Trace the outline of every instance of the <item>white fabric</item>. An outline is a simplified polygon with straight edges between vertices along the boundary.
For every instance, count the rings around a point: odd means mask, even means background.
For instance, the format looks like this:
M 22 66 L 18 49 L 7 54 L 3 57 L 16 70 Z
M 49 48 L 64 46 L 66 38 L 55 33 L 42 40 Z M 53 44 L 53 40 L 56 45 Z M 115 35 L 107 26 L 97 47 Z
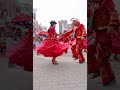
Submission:
M 80 23 L 80 20 L 76 18 L 72 18 L 71 21 L 76 21 Z
M 41 43 L 40 43 L 36 41 L 36 47 L 40 46 Z

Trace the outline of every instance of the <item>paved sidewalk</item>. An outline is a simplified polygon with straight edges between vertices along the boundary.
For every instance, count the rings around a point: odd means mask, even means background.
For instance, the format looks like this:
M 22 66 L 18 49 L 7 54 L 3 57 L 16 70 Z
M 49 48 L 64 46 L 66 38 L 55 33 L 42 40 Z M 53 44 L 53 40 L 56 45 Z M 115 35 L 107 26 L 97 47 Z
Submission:
M 64 54 L 64 55 L 57 58 L 57 60 L 59 64 L 57 65 L 53 65 L 51 62 L 51 58 L 47 58 L 40 55 L 36 55 L 35 51 L 34 53 L 34 68 L 33 83 L 33 87 L 34 89 L 32 90 L 87 90 L 87 64 L 86 62 L 82 64 L 80 64 L 79 65 L 78 60 L 73 60 L 71 53 L 71 50 L 69 50 L 67 54 Z M 86 52 L 85 54 L 85 58 L 87 58 L 86 56 Z
M 32 72 L 28 72 L 23 70 L 21 67 L 9 68 L 8 67 L 8 59 L 6 57 L 0 56 L 0 90 L 33 90 L 33 78 L 32 74 L 33 76 Z
M 94 90 L 92 89 L 97 90 L 120 90 L 120 63 L 119 62 L 111 61 L 111 65 L 114 72 L 114 74 L 116 78 L 116 83 L 113 83 L 107 86 L 103 86 L 101 82 L 101 77 L 96 78 L 94 79 L 90 79 L 90 78 L 92 75 L 93 74 L 89 75 L 88 76 L 88 80 L 87 78 L 88 85 L 87 85 L 89 89 L 87 90 Z

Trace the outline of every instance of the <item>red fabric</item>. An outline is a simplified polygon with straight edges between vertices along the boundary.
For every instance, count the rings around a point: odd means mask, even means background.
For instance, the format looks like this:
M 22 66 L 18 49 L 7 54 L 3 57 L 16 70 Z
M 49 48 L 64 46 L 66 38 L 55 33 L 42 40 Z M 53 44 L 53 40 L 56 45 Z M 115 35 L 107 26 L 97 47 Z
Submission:
M 75 33 L 75 37 L 83 36 L 83 33 L 84 29 L 82 25 L 80 24 L 76 30 Z
M 79 24 L 78 28 L 77 28 L 74 33 L 74 29 L 71 30 L 65 33 L 64 36 L 65 37 L 69 36 L 72 32 L 73 33 L 75 34 L 76 44 L 76 45 L 72 47 L 73 49 L 72 50 L 73 56 L 74 58 L 76 56 L 76 52 L 80 63 L 84 61 L 85 60 L 81 51 L 83 48 L 83 42 L 80 38 L 76 38 L 79 37 L 83 36 L 83 32 L 85 29 L 84 30 L 84 25 L 83 24 Z M 75 49 L 77 50 L 73 50 L 74 49 L 77 48 Z
M 28 31 L 30 32 L 27 32 L 23 38 L 22 38 L 20 42 L 16 43 L 18 44 L 10 48 L 7 48 L 6 56 L 10 59 L 9 60 L 15 64 L 20 65 L 18 66 L 24 67 L 24 70 L 29 71 L 33 71 L 33 48 L 32 43 L 33 45 L 32 36 L 32 32 Z
M 79 51 L 78 56 L 79 63 L 83 63 L 81 62 L 85 61 L 84 57 L 81 51 L 81 53 L 80 53 Z M 78 49 L 77 48 L 77 50 L 78 50 Z
M 87 36 L 86 30 L 83 30 L 83 35 L 81 36 Z
M 120 54 L 120 32 L 115 32 L 112 37 L 112 45 L 111 52 L 116 54 Z
M 79 62 L 83 62 L 85 60 L 83 56 L 82 52 L 79 51 L 83 49 L 83 44 L 81 40 L 80 38 L 80 40 L 78 39 L 77 38 L 76 43 L 73 44 L 71 48 L 72 52 L 72 56 L 73 58 L 78 57 L 79 61 Z
M 65 43 L 68 43 L 69 41 L 69 37 L 67 37 L 63 39 L 64 44 Z
M 25 14 L 21 14 L 17 16 L 12 19 L 11 22 L 16 23 L 14 22 L 26 21 L 34 19 L 31 17 L 33 16 L 30 16 Z
M 48 30 L 48 38 L 56 38 L 57 34 L 55 28 L 54 27 L 50 27 Z
M 75 42 L 75 38 L 71 38 L 69 42 L 70 46 L 71 45 Z
M 48 31 L 48 38 L 44 40 L 42 44 L 38 47 L 36 48 L 37 52 L 45 56 L 46 57 L 56 57 L 61 55 L 65 52 L 67 52 L 68 46 L 69 45 L 58 41 L 56 37 L 57 33 L 56 34 L 55 28 L 51 27 L 50 27 Z
M 85 32 L 86 32 L 83 24 L 80 24 L 76 30 L 75 31 L 75 38 L 76 38 L 80 36 L 82 36 L 86 34 Z M 73 29 L 69 31 L 62 35 L 64 36 L 60 38 L 65 38 L 71 34 L 72 33 L 74 33 L 74 30 Z
M 104 84 L 108 83 L 115 79 L 115 77 L 110 64 L 109 61 L 105 60 L 107 59 L 103 59 L 104 57 L 104 50 L 103 52 L 102 48 L 100 44 L 97 45 L 97 50 L 98 60 L 100 64 L 100 70 L 99 68 L 101 75 L 103 85 Z
M 61 43 L 56 39 L 45 39 L 42 44 L 38 47 L 36 48 L 37 52 L 45 56 L 46 57 L 56 57 L 61 55 L 65 52 L 67 52 L 68 46 L 68 44 Z
M 78 57 L 78 59 L 80 63 L 84 61 L 85 61 L 85 60 L 81 51 L 81 49 L 82 51 L 84 47 L 83 44 L 83 40 L 79 39 L 81 38 L 78 39 L 77 37 L 83 36 L 83 32 L 85 29 L 84 30 L 84 25 L 80 24 L 76 30 L 75 33 L 76 41 L 76 45 Z
M 86 49 L 87 49 L 87 39 L 84 39 L 82 40 L 83 44 L 83 48 Z
M 104 45 L 109 52 L 110 50 L 110 35 L 105 32 L 97 32 L 96 35 L 96 44 L 98 44 L 98 43 L 102 45 L 103 47 Z
M 103 64 L 103 65 L 100 69 L 102 81 L 103 85 L 104 84 L 111 82 L 111 81 L 116 79 L 115 78 L 113 71 L 109 62 L 107 64 Z
M 89 45 L 87 51 L 88 49 L 87 59 L 88 57 L 87 65 L 88 63 L 87 69 L 88 67 L 88 72 L 90 73 L 94 73 L 98 71 L 99 71 L 99 67 L 100 67 L 99 63 L 95 55 L 96 53 L 95 45 Z
M 0 48 L 5 48 L 7 46 L 3 45 L 0 45 Z
M 72 52 L 72 56 L 73 58 L 78 57 L 76 49 L 76 44 L 74 44 L 74 46 L 73 44 L 71 48 Z
M 41 35 L 47 35 L 49 34 L 45 31 L 42 31 L 38 33 L 39 37 Z
M 85 60 L 81 51 L 83 50 L 83 43 L 81 39 L 76 39 L 76 50 L 77 48 L 78 59 L 80 63 L 84 61 L 85 61 Z
M 115 12 L 115 6 L 112 0 L 100 0 L 99 3 L 100 6 L 98 7 L 94 15 L 94 19 L 96 24 L 96 27 L 101 26 L 111 25 L 110 24 L 110 17 L 115 17 L 110 14 L 113 12 Z
M 111 13 L 115 12 L 115 8 L 114 4 L 112 0 L 99 0 L 99 5 L 97 9 L 95 10 L 93 18 L 94 20 L 96 31 L 96 40 L 95 38 L 96 43 L 97 59 L 99 65 L 100 65 L 99 69 L 101 76 L 103 85 L 104 84 L 105 84 L 115 79 L 114 74 L 111 68 L 109 61 L 106 59 L 108 55 L 108 53 L 110 49 L 110 37 L 106 32 L 108 28 L 108 27 L 102 27 L 104 26 L 109 26 L 111 21 L 111 17 L 114 17 Z M 90 14 L 91 14 L 94 8 L 93 8 L 91 3 Z M 102 28 L 103 28 L 105 29 L 103 30 Z M 100 30 L 102 31 L 99 31 Z
M 61 38 L 65 38 L 70 35 L 70 34 L 74 32 L 73 28 L 72 30 L 69 31 L 63 34 Z

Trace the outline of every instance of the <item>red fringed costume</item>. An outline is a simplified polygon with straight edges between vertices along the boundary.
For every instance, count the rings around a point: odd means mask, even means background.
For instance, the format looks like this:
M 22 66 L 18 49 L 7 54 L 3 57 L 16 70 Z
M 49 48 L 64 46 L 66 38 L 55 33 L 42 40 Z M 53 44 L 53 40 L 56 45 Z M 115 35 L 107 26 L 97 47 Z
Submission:
M 93 2 L 95 1 L 91 2 L 90 9 L 88 9 L 91 16 L 89 17 L 95 22 L 93 23 L 92 21 L 92 28 L 94 28 L 96 32 L 96 43 L 97 59 L 98 57 L 97 62 L 98 62 L 100 67 L 95 67 L 93 68 L 98 68 L 98 69 L 100 72 L 102 80 L 102 82 L 104 85 L 107 84 L 113 80 L 115 80 L 115 78 L 110 64 L 108 60 L 110 48 L 111 42 L 110 38 L 110 34 L 107 33 L 110 26 L 113 26 L 111 27 L 118 25 L 118 21 L 117 14 L 115 10 L 115 6 L 112 0 L 98 0 L 98 2 L 97 3 Z M 91 63 L 92 64 L 95 62 Z
M 112 37 L 112 44 L 111 53 L 118 54 L 120 54 L 120 27 L 119 30 L 114 33 Z
M 88 73 L 93 73 L 99 71 L 99 68 L 100 66 L 97 60 L 96 55 L 95 41 L 95 33 L 91 34 L 90 37 L 89 35 L 87 39 L 88 41 L 88 46 L 87 49 L 88 51 L 87 58 L 88 56 L 87 61 Z
M 68 32 L 64 34 L 64 37 L 66 37 L 70 35 L 72 33 L 74 33 L 75 37 L 76 40 L 71 49 L 72 49 L 73 57 L 76 57 L 77 56 L 79 60 L 79 63 L 82 63 L 84 60 L 85 62 L 85 60 L 82 53 L 83 47 L 83 42 L 81 38 L 82 36 L 83 38 L 83 32 L 85 29 L 84 30 L 84 25 L 80 24 L 79 24 L 78 28 L 75 30 L 73 29 Z
M 76 49 L 76 40 L 73 41 L 75 42 L 73 42 L 71 47 L 72 55 L 73 58 L 77 58 L 78 57 Z

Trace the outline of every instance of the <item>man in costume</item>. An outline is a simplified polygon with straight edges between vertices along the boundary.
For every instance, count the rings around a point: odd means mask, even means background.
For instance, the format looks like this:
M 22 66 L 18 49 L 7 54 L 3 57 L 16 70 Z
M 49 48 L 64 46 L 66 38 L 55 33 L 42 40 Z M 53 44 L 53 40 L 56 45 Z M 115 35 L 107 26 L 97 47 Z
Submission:
M 91 0 L 90 7 L 88 10 L 88 11 L 90 14 L 90 27 L 91 25 L 93 30 L 94 29 L 96 33 L 96 37 L 95 41 L 97 57 L 97 61 L 99 65 L 98 69 L 97 67 L 97 72 L 94 73 L 98 75 L 97 76 L 101 75 L 103 85 L 107 85 L 111 82 L 115 80 L 115 77 L 110 64 L 108 60 L 108 59 L 110 55 L 109 51 L 111 46 L 109 45 L 111 45 L 111 41 L 110 37 L 111 33 L 115 32 L 114 31 L 114 27 L 119 24 L 118 23 L 117 13 L 116 13 L 114 4 L 112 0 Z
M 85 29 L 83 24 L 80 24 L 80 21 L 76 18 L 72 18 L 71 20 L 73 24 L 73 26 L 72 30 L 71 30 L 63 35 L 65 37 L 69 36 L 71 33 L 75 33 L 74 34 L 76 40 L 74 46 L 72 46 L 72 52 L 76 57 L 77 58 L 79 59 L 79 63 L 83 63 L 85 61 L 84 57 L 82 53 L 83 48 L 83 44 L 82 39 L 85 37 L 83 35 L 85 34 L 83 33 Z

